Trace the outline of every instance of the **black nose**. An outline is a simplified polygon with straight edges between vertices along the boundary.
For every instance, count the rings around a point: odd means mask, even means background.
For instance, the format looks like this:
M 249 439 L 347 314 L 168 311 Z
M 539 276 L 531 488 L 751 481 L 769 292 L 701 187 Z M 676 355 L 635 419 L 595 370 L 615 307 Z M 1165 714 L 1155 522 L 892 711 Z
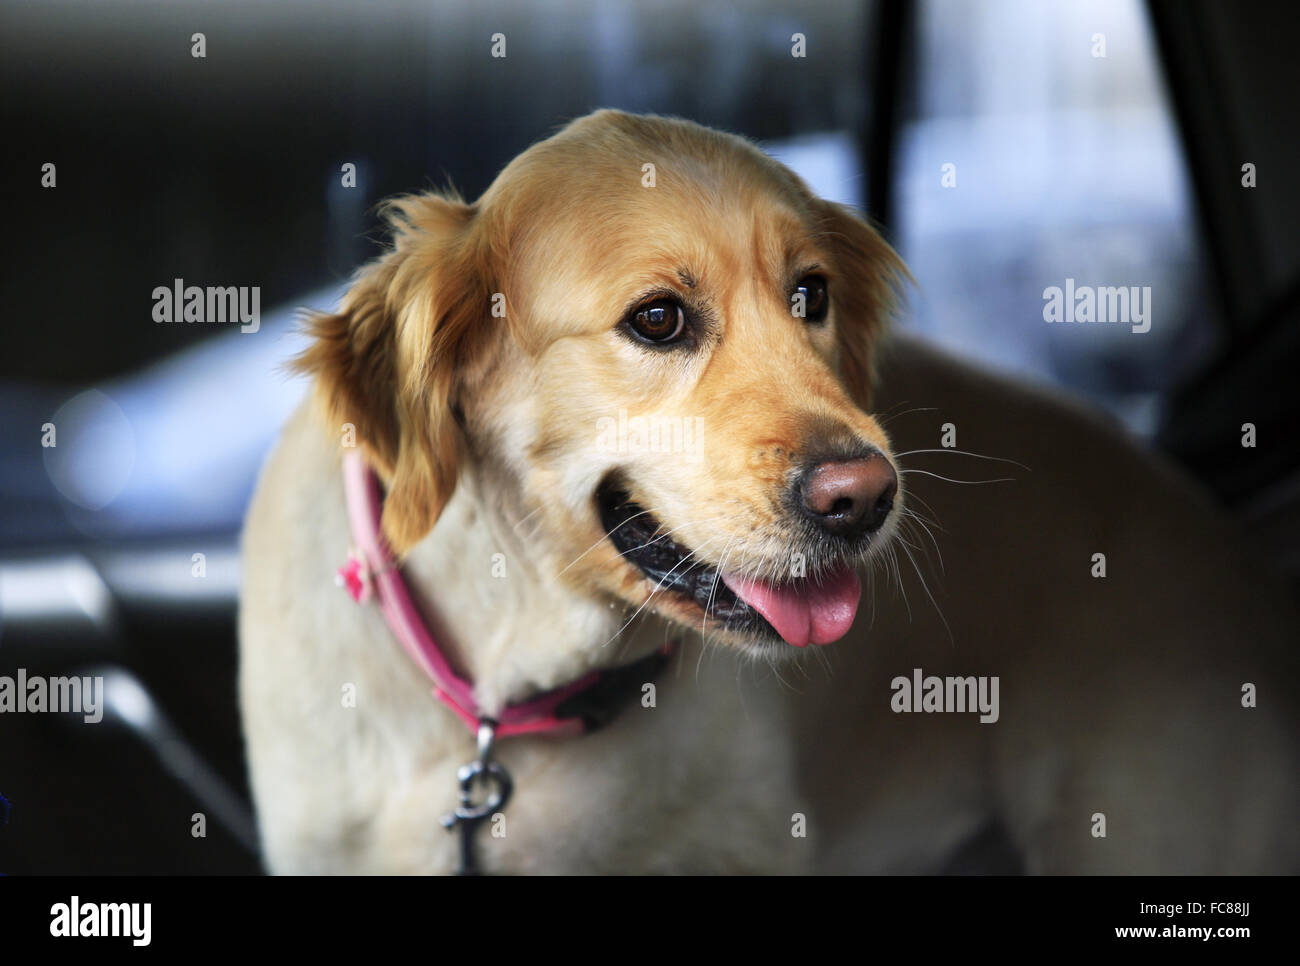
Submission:
M 878 530 L 891 512 L 897 489 L 897 476 L 889 460 L 882 455 L 874 454 L 868 457 L 843 461 L 830 461 L 817 464 L 803 474 L 798 484 L 800 501 L 806 515 L 828 534 L 850 539 Z

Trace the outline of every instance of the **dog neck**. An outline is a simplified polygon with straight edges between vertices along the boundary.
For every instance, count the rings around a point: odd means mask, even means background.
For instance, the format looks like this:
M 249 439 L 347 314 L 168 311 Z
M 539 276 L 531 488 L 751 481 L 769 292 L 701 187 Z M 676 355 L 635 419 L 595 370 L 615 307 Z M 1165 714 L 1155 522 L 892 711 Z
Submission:
M 544 570 L 549 562 L 528 547 L 524 512 L 512 509 L 513 501 L 501 498 L 474 468 L 464 468 L 455 491 L 433 530 L 412 549 L 402 564 L 407 583 L 433 635 L 460 672 L 474 682 L 475 696 L 481 707 L 492 712 L 532 694 L 562 686 L 600 668 L 634 660 L 653 652 L 663 639 L 663 630 L 650 621 L 620 631 L 627 617 L 620 608 L 576 594 Z

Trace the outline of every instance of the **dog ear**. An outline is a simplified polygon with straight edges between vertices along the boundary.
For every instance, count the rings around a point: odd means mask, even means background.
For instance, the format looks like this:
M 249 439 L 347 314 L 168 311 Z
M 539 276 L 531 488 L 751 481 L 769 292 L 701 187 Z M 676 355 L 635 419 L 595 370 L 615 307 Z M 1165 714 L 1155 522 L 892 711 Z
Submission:
M 386 203 L 382 212 L 392 232 L 393 249 L 359 271 L 336 314 L 312 314 L 306 325 L 313 344 L 294 361 L 295 369 L 314 375 L 316 403 L 337 433 L 350 422 L 370 461 L 388 485 L 381 525 L 390 549 L 400 557 L 432 529 L 455 487 L 464 444 L 456 416 L 458 379 L 482 337 L 490 307 L 486 269 L 473 238 L 474 208 L 454 198 L 428 194 L 399 197 Z
M 827 240 L 833 252 L 841 282 L 836 285 L 832 294 L 836 323 L 841 378 L 855 403 L 864 410 L 869 409 L 875 377 L 876 351 L 896 310 L 904 282 L 914 281 L 901 259 L 877 231 L 849 207 L 831 202 L 821 202 L 819 231 Z

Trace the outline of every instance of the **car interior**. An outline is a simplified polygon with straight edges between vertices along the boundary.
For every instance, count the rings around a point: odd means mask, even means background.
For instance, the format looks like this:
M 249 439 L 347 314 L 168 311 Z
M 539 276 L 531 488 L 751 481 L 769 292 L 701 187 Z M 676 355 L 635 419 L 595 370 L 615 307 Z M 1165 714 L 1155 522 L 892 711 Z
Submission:
M 898 325 L 988 366 L 1079 396 L 1195 479 L 1300 595 L 1300 446 L 1275 444 L 1300 439 L 1300 197 L 1295 59 L 1300 20 L 1284 3 L 1250 18 L 1215 0 L 1106 0 L 1050 4 L 1026 0 L 760 0 L 743 8 L 684 2 L 401 0 L 135 4 L 51 1 L 0 7 L 0 71 L 5 209 L 0 419 L 0 672 L 104 677 L 103 723 L 89 728 L 74 714 L 4 714 L 0 738 L 0 873 L 255 874 L 262 870 L 245 769 L 236 693 L 240 526 L 262 462 L 306 387 L 285 365 L 304 346 L 300 310 L 335 305 L 354 270 L 380 250 L 377 203 L 394 193 L 449 185 L 473 199 L 513 156 L 573 118 L 602 106 L 680 116 L 747 136 L 801 174 L 822 196 L 861 207 L 898 249 L 917 280 Z M 1144 336 L 1100 325 L 1079 338 L 1013 321 L 1042 309 L 1025 280 L 1085 275 L 1154 286 L 1162 324 Z M 151 291 L 177 283 L 260 287 L 259 328 L 155 323 Z M 509 38 L 506 58 L 481 56 L 497 32 Z M 207 820 L 202 848 L 192 847 L 196 815 Z M 191 56 L 194 33 L 205 34 L 206 58 Z M 790 56 L 794 35 L 805 37 L 806 57 Z

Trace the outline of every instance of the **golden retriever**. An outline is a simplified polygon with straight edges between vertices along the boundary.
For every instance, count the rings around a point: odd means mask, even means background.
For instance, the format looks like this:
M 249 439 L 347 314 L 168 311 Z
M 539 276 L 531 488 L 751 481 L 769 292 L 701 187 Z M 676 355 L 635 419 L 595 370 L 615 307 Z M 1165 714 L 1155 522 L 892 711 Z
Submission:
M 436 636 L 487 712 L 681 642 L 666 669 L 639 688 L 608 727 L 582 737 L 526 736 L 500 741 L 495 754 L 514 776 L 514 798 L 475 838 L 481 866 L 498 872 L 884 872 L 959 869 L 973 844 L 992 839 L 1026 872 L 1294 870 L 1297 856 L 1296 732 L 1293 699 L 1295 614 L 1225 525 L 1188 485 L 1089 415 L 1046 394 L 1004 382 L 884 330 L 906 270 L 887 244 L 849 209 L 817 199 L 797 176 L 744 140 L 681 120 L 602 111 L 574 122 L 513 160 L 475 204 L 434 192 L 391 201 L 392 249 L 360 272 L 337 313 L 311 317 L 312 345 L 298 362 L 316 386 L 266 466 L 246 524 L 241 622 L 241 698 L 265 859 L 273 872 L 452 872 L 459 843 L 438 821 L 456 805 L 457 768 L 476 754 L 470 732 L 439 702 L 374 605 L 359 605 L 331 584 L 350 542 L 339 463 L 353 441 L 383 483 L 382 531 Z

